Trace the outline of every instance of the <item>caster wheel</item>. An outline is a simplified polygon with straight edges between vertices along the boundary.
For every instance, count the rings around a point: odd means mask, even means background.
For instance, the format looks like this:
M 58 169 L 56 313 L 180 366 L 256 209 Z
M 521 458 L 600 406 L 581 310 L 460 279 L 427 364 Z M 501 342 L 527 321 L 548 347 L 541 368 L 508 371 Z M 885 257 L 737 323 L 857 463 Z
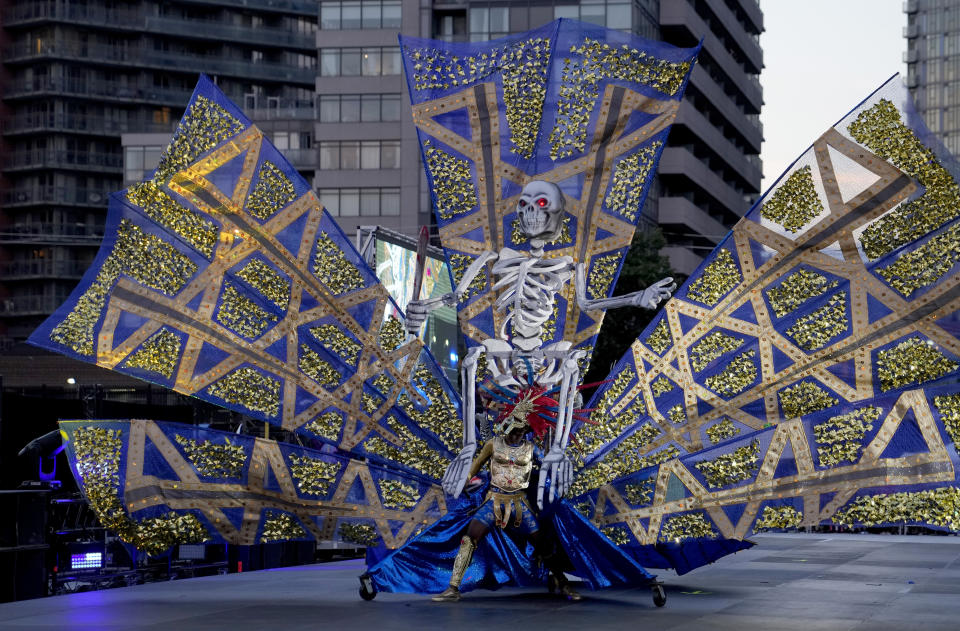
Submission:
M 666 595 L 664 590 L 662 584 L 655 584 L 652 588 L 652 593 L 653 601 L 656 607 L 663 607 L 666 603 Z
M 359 594 L 362 599 L 366 601 L 370 601 L 374 599 L 378 593 L 369 576 L 365 575 L 359 578 L 360 582 Z

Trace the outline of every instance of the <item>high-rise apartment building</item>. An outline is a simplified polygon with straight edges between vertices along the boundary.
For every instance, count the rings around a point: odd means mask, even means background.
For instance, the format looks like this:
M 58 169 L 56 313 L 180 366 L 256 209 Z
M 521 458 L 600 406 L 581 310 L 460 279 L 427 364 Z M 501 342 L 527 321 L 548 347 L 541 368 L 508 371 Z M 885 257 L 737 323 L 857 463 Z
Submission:
M 660 0 L 660 39 L 678 46 L 691 46 L 702 40 L 703 46 L 658 168 L 659 196 L 655 216 L 663 229 L 669 245 L 664 249 L 676 271 L 689 274 L 759 197 L 763 169 L 760 160 L 762 128 L 759 116 L 763 101 L 759 75 L 763 66 L 759 37 L 763 29 L 763 17 L 757 0 Z
M 3 118 L 0 182 L 0 342 L 23 340 L 71 291 L 95 255 L 101 238 L 108 194 L 121 188 L 124 180 L 121 133 L 159 132 L 169 137 L 201 73 L 211 75 L 225 93 L 246 109 L 304 170 L 312 171 L 316 153 L 312 148 L 318 3 L 306 0 L 19 0 L 0 3 L 2 14 Z M 133 172 L 155 157 L 141 150 L 127 155 L 126 167 Z
M 904 60 L 907 64 L 907 83 L 917 108 L 929 128 L 941 139 L 952 154 L 960 156 L 960 3 L 953 0 L 908 0 L 903 4 L 907 17 L 907 26 L 903 28 L 907 43 Z
M 321 0 L 318 39 L 319 52 L 317 144 L 319 153 L 315 184 L 322 201 L 348 233 L 365 224 L 380 224 L 412 234 L 418 224 L 432 222 L 429 200 L 400 66 L 396 33 L 454 41 L 487 40 L 530 29 L 560 17 L 575 18 L 682 46 L 693 46 L 703 38 L 703 49 L 660 165 L 660 177 L 645 210 L 647 224 L 660 222 L 671 244 L 665 249 L 675 270 L 689 274 L 758 196 L 762 176 L 759 155 L 763 133 L 760 122 L 762 53 L 758 42 L 763 19 L 757 0 L 523 0 L 447 0 L 427 2 L 420 0 Z

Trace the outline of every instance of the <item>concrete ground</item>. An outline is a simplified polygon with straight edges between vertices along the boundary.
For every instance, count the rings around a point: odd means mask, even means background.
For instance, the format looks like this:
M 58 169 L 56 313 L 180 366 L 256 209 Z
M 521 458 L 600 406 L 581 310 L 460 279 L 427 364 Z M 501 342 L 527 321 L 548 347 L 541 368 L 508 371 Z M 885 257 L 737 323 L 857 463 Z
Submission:
M 172 631 L 203 629 L 255 630 L 348 629 L 505 629 L 509 631 L 540 629 L 646 629 L 688 631 L 722 630 L 805 631 L 830 630 L 903 631 L 960 629 L 960 537 L 796 534 L 771 534 L 754 537 L 758 546 L 683 576 L 661 571 L 669 600 L 664 608 L 654 608 L 649 589 L 585 592 L 582 602 L 568 603 L 538 591 L 506 589 L 495 592 L 471 592 L 457 604 L 436 604 L 419 595 L 379 594 L 372 603 L 359 599 L 357 577 L 364 569 L 359 560 L 284 569 L 183 580 L 0 604 L 0 627 L 3 631 L 49 629 L 166 629 Z

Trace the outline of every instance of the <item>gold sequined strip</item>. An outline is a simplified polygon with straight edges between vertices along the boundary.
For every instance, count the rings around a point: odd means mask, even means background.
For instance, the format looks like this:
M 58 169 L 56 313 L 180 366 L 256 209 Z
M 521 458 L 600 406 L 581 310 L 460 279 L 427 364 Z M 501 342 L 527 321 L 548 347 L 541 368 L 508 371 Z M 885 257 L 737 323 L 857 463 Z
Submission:
M 291 286 L 289 281 L 262 261 L 256 258 L 251 260 L 237 273 L 237 277 L 243 280 L 271 302 L 285 311 L 289 303 Z
M 721 248 L 715 259 L 704 268 L 702 273 L 689 287 L 687 294 L 689 298 L 710 306 L 715 306 L 721 298 L 741 282 L 741 274 L 729 250 Z
M 861 245 L 870 260 L 876 259 L 944 225 L 960 215 L 960 187 L 928 147 L 924 145 L 912 130 L 903 124 L 899 110 L 888 99 L 881 99 L 877 104 L 860 113 L 855 121 L 849 125 L 848 130 L 854 139 L 907 174 L 917 179 L 926 190 L 923 196 L 888 213 L 866 228 L 860 236 Z
M 317 244 L 313 262 L 313 271 L 316 276 L 334 295 L 338 295 L 362 288 L 364 284 L 364 279 L 357 266 L 350 262 L 343 251 L 329 236 L 326 232 L 321 231 Z
M 659 59 L 625 44 L 619 47 L 586 37 L 581 45 L 575 45 L 570 48 L 571 56 L 563 58 L 562 78 L 558 95 L 556 123 L 550 135 L 551 159 L 556 160 L 569 157 L 586 149 L 588 123 L 600 93 L 600 82 L 608 78 L 648 86 L 672 96 L 679 90 L 690 67 L 690 62 L 675 63 Z
M 236 478 L 241 476 L 247 457 L 246 452 L 242 446 L 232 444 L 226 436 L 222 445 L 206 440 L 199 442 L 176 434 L 175 440 L 181 447 L 193 466 L 201 475 L 216 478 Z
M 824 276 L 805 269 L 801 269 L 788 276 L 777 286 L 765 291 L 775 314 L 778 318 L 786 316 L 794 311 L 807 301 L 823 294 L 838 285 L 838 281 L 830 281 Z
M 502 72 L 503 95 L 505 114 L 510 130 L 512 146 L 511 151 L 527 158 L 532 156 L 541 118 L 546 89 L 551 43 L 549 38 L 531 38 L 500 47 L 494 47 L 486 52 L 470 56 L 458 56 L 442 49 L 426 48 L 406 49 L 407 54 L 413 63 L 412 82 L 415 90 L 447 90 L 453 87 L 468 86 L 498 71 Z
M 258 172 L 257 182 L 247 199 L 246 206 L 246 211 L 258 219 L 265 221 L 282 209 L 296 198 L 296 194 L 294 186 L 288 177 L 275 165 L 269 161 L 265 161 Z
M 115 533 L 123 540 L 150 554 L 159 554 L 173 545 L 184 543 L 201 543 L 209 539 L 209 533 L 196 516 L 191 513 L 182 514 L 172 513 L 136 522 L 128 516 L 119 496 L 120 479 L 119 475 L 120 459 L 123 442 L 121 430 L 96 427 L 83 427 L 75 430 L 71 436 L 75 457 L 75 464 L 86 497 L 102 526 Z
M 182 345 L 180 336 L 164 326 L 159 331 L 144 342 L 140 349 L 131 355 L 125 363 L 128 368 L 137 368 L 157 373 L 168 379 L 172 376 L 178 362 Z
M 877 374 L 880 380 L 881 391 L 885 391 L 934 380 L 958 369 L 958 363 L 948 359 L 931 341 L 915 337 L 903 341 L 892 348 L 877 353 Z
M 849 526 L 860 525 L 869 527 L 882 524 L 901 523 L 922 523 L 949 528 L 954 531 L 960 529 L 960 489 L 952 487 L 928 490 L 863 496 L 858 498 L 847 507 L 839 511 L 832 519 L 836 523 Z
M 784 506 L 778 507 L 766 506 L 754 526 L 754 532 L 761 532 L 771 530 L 781 530 L 795 528 L 801 524 L 803 517 L 803 513 L 790 506 Z
M 779 397 L 784 416 L 787 420 L 837 405 L 838 400 L 812 382 L 804 381 L 790 387 L 786 388 L 779 393 Z
M 206 152 L 241 132 L 244 125 L 222 107 L 202 96 L 198 96 L 190 107 L 181 121 L 170 144 L 162 155 L 154 178 L 157 182 L 166 183 L 174 174 L 183 170 Z
M 280 399 L 280 381 L 264 375 L 252 367 L 246 366 L 234 371 L 210 385 L 207 389 L 208 393 L 232 405 L 239 405 L 251 411 L 260 413 L 270 417 L 276 417 L 279 411 Z
M 873 428 L 873 424 L 880 416 L 882 411 L 879 407 L 869 406 L 849 413 L 832 417 L 825 422 L 813 426 L 813 431 L 816 442 L 820 466 L 833 466 L 845 461 L 853 463 L 859 460 L 863 437 Z
M 92 284 L 78 300 L 73 310 L 51 331 L 50 340 L 66 346 L 83 355 L 92 355 L 94 351 L 94 328 L 100 317 L 105 303 L 107 293 L 121 275 L 127 275 L 142 285 L 169 295 L 178 292 L 197 271 L 197 265 L 159 237 L 146 233 L 124 218 L 120 223 L 114 248 L 104 262 Z
M 189 209 L 178 203 L 158 186 L 152 179 L 132 185 L 126 192 L 127 200 L 141 208 L 148 217 L 162 226 L 167 228 L 179 236 L 209 259 L 218 240 L 218 230 L 214 223 L 198 213 Z
M 780 225 L 792 233 L 798 232 L 814 218 L 824 211 L 824 206 L 814 186 L 811 167 L 807 164 L 790 175 L 784 183 L 777 188 L 769 200 L 763 204 L 760 210 L 761 216 Z
M 435 147 L 428 141 L 423 142 L 426 159 L 426 165 L 432 180 L 432 189 L 436 198 L 436 210 L 441 219 L 449 219 L 475 209 L 478 205 L 477 195 L 469 163 L 465 160 L 457 158 Z

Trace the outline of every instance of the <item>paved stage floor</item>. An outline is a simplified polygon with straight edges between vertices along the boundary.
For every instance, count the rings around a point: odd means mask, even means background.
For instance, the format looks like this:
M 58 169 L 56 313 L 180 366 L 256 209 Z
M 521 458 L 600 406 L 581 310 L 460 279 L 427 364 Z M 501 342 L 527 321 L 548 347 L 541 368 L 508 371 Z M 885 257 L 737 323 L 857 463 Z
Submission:
M 509 589 L 468 593 L 458 604 L 438 604 L 421 595 L 379 594 L 372 603 L 359 600 L 357 576 L 364 570 L 360 560 L 167 582 L 10 603 L 0 604 L 0 630 L 99 629 L 192 631 L 196 629 L 263 630 L 339 629 L 444 629 L 456 631 L 505 627 L 510 631 L 541 629 L 559 630 L 634 629 L 701 631 L 716 629 L 777 631 L 804 630 L 914 631 L 931 629 L 960 630 L 960 537 L 793 534 L 756 535 L 757 546 L 683 576 L 663 571 L 668 600 L 664 608 L 655 608 L 648 589 L 584 592 L 585 600 L 571 604 L 538 591 Z

